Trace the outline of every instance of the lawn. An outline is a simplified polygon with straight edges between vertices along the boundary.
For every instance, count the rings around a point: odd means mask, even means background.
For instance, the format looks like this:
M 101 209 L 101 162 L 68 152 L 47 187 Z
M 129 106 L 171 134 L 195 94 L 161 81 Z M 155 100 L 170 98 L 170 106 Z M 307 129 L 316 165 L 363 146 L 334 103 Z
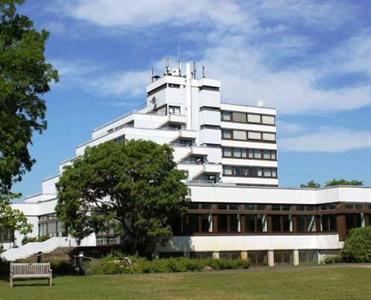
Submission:
M 46 281 L 30 281 L 18 282 L 15 288 L 11 289 L 7 281 L 0 281 L 0 299 L 22 299 L 33 300 L 48 299 L 52 300 L 65 299 L 202 299 L 335 299 L 371 299 L 371 268 L 356 266 L 321 266 L 313 267 L 258 268 L 245 271 L 224 271 L 205 273 L 144 274 L 128 275 L 108 275 L 77 277 L 71 276 L 55 277 L 53 287 L 45 286 Z

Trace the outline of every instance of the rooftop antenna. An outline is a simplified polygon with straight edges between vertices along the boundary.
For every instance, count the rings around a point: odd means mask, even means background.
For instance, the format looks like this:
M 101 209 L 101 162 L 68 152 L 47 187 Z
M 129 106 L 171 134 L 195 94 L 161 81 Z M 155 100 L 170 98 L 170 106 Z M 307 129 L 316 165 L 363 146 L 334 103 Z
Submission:
M 154 69 L 152 65 L 151 70 L 151 77 L 152 83 L 154 80 L 153 81 L 154 74 Z
M 196 75 L 197 71 L 196 61 L 193 61 L 193 78 L 196 79 Z
M 170 59 L 171 58 L 167 57 L 166 62 L 166 75 L 170 74 L 169 73 L 170 65 Z
M 203 64 L 202 69 L 202 74 L 204 75 L 202 75 L 204 79 L 205 77 L 205 67 Z
M 179 41 L 177 44 L 178 63 L 179 73 L 181 70 L 181 65 L 180 54 L 180 50 Z

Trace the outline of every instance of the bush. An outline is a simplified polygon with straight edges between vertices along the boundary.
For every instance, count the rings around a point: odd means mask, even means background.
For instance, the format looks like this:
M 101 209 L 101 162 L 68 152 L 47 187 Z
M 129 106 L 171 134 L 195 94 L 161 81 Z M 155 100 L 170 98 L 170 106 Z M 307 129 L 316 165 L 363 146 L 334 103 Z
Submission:
M 325 264 L 340 263 L 343 261 L 341 255 L 335 255 L 331 256 L 327 256 L 324 260 L 324 262 Z
M 132 265 L 128 266 L 124 261 L 125 260 L 112 256 L 108 256 L 99 260 L 95 260 L 88 263 L 86 269 L 88 274 L 115 274 L 124 273 L 128 274 L 137 273 L 168 273 L 177 272 L 198 271 L 202 271 L 206 267 L 210 267 L 215 270 L 232 269 L 245 269 L 249 267 L 249 262 L 241 260 L 232 260 L 222 259 L 218 260 L 208 259 L 173 258 L 153 260 L 148 260 L 136 257 L 131 257 Z
M 53 272 L 53 276 L 54 274 L 59 275 L 72 275 L 76 273 L 75 271 L 75 267 L 73 266 L 71 262 L 61 261 L 57 262 L 51 262 L 51 268 Z
M 92 261 L 87 263 L 87 265 L 86 270 L 89 275 L 89 273 L 96 274 L 117 274 L 121 273 L 121 266 L 120 262 L 116 257 L 108 256 L 101 259 L 96 260 L 92 260 Z
M 347 238 L 342 252 L 342 256 L 345 262 L 355 262 L 359 263 L 364 262 L 371 262 L 371 226 L 360 228 L 355 228 L 351 230 Z
M 47 236 L 44 236 L 32 237 L 25 236 L 22 240 L 22 245 L 24 245 L 31 242 L 42 242 L 47 240 L 51 237 Z
M 9 262 L 5 261 L 0 258 L 0 277 L 5 277 L 9 276 L 10 264 Z

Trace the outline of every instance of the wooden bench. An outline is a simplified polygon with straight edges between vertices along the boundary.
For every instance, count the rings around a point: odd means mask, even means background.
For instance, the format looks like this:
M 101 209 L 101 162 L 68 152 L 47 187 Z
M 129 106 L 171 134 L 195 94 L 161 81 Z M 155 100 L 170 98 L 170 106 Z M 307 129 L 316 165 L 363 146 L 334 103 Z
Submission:
M 13 280 L 15 279 L 38 278 L 47 278 L 48 280 L 49 286 L 52 286 L 52 271 L 50 267 L 50 263 L 11 263 L 10 266 L 10 286 L 13 287 Z

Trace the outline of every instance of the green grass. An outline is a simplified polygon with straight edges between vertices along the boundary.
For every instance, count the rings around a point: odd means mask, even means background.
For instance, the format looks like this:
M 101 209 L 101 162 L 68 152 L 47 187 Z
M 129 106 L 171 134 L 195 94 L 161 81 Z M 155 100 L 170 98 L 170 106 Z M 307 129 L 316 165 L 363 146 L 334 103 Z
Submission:
M 356 266 L 352 267 L 336 266 L 322 266 L 318 267 L 259 268 L 246 271 L 229 271 L 189 273 L 154 274 L 116 275 L 102 275 L 78 277 L 74 276 L 55 277 L 53 287 L 46 286 L 46 281 L 19 281 L 12 290 L 7 281 L 0 281 L 0 299 L 22 299 L 33 300 L 48 299 L 52 300 L 65 299 L 202 299 L 341 299 L 371 299 L 371 268 Z

